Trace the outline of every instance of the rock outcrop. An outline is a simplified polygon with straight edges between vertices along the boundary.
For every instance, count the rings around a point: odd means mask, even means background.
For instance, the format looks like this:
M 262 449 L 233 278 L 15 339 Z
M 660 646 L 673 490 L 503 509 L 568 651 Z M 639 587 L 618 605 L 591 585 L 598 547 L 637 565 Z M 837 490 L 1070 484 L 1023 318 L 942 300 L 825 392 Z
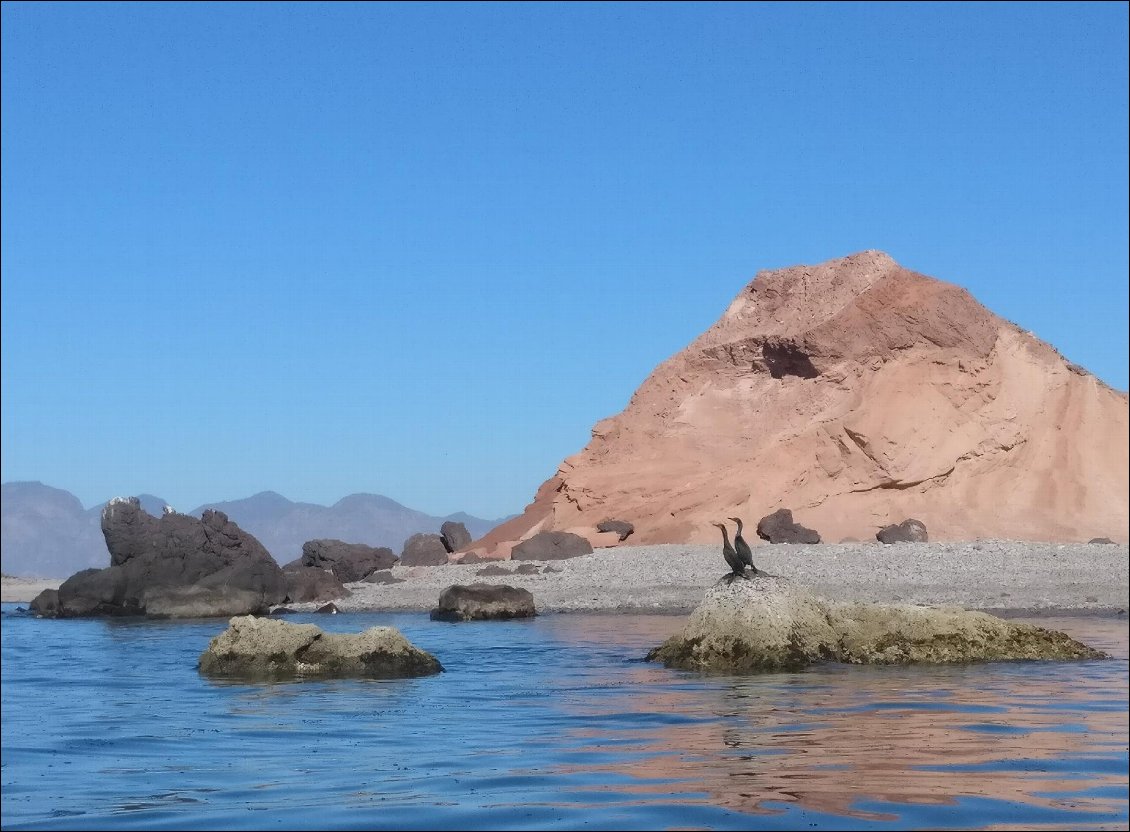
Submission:
M 411 536 L 405 542 L 400 560 L 402 566 L 429 566 L 444 565 L 448 563 L 448 551 L 439 535 L 433 534 L 419 533 Z
M 374 547 L 357 543 L 348 543 L 334 539 L 315 539 L 303 544 L 301 562 L 304 566 L 332 571 L 342 583 L 361 581 L 374 572 L 391 568 L 397 561 L 396 555 L 388 547 Z
M 358 634 L 326 633 L 313 624 L 296 624 L 272 619 L 247 616 L 232 618 L 227 629 L 213 638 L 199 659 L 198 668 L 202 674 L 229 679 L 260 681 L 352 677 L 377 678 L 400 678 L 430 675 L 441 672 L 444 668 L 435 657 L 411 644 L 399 631 L 391 627 L 373 627 Z
M 171 512 L 159 518 L 146 513 L 137 498 L 118 498 L 106 504 L 100 521 L 112 564 L 109 568 L 84 570 L 68 578 L 53 597 L 42 596 L 31 603 L 36 614 L 69 617 L 132 615 L 178 618 L 264 613 L 286 597 L 286 582 L 281 569 L 259 542 L 219 512 L 206 511 L 201 519 Z
M 884 527 L 876 535 L 877 540 L 885 544 L 908 542 L 921 543 L 928 542 L 928 534 L 925 524 L 918 520 L 912 518 L 905 520 L 901 523 Z
M 450 621 L 492 620 L 504 620 L 533 617 L 536 613 L 533 596 L 528 590 L 507 585 L 501 585 L 476 583 L 468 585 L 451 585 L 440 594 L 437 607 L 430 612 L 431 619 Z
M 819 533 L 794 521 L 791 510 L 787 509 L 780 509 L 760 519 L 756 528 L 757 535 L 762 539 L 774 544 L 817 544 L 821 542 Z
M 782 578 L 758 576 L 746 581 L 722 582 L 709 589 L 682 631 L 648 654 L 647 659 L 682 669 L 726 673 L 745 673 L 800 669 L 820 660 L 859 664 L 956 663 L 1002 660 L 1062 660 L 1104 658 L 1103 654 L 1060 633 L 954 607 L 928 607 L 912 605 L 839 604 L 821 599 Z
M 892 517 L 919 517 L 935 540 L 1001 539 L 1075 541 L 1101 536 L 1126 542 L 1130 501 L 1127 399 L 1032 335 L 983 308 L 965 289 L 906 270 L 881 252 L 869 251 L 821 264 L 762 272 L 738 294 L 717 323 L 648 376 L 622 413 L 594 425 L 588 446 L 562 462 L 522 515 L 497 527 L 472 546 L 488 556 L 542 531 L 594 526 L 608 517 L 632 517 L 637 543 L 711 542 L 717 533 L 710 523 L 727 516 L 761 517 L 785 506 L 826 539 L 869 538 Z

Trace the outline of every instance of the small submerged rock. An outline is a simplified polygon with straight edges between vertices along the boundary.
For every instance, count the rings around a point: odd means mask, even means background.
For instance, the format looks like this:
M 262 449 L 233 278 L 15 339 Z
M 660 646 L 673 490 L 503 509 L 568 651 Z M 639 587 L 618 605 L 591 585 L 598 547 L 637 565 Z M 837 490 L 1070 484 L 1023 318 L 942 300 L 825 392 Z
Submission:
M 374 627 L 357 634 L 326 633 L 314 624 L 298 624 L 262 617 L 243 616 L 231 618 L 227 629 L 212 639 L 208 647 L 200 656 L 197 669 L 205 675 L 253 681 L 266 681 L 296 679 L 357 677 L 370 678 L 402 678 L 432 675 L 443 671 L 443 667 L 435 657 L 411 644 L 397 629 L 390 627 Z
M 781 577 L 762 576 L 712 586 L 683 629 L 647 655 L 647 659 L 680 669 L 728 673 L 795 670 L 823 660 L 859 664 L 956 663 L 1009 660 L 1063 660 L 1105 658 L 1103 654 L 1059 632 L 1000 619 L 989 614 L 952 607 L 929 607 L 907 604 L 838 604 L 818 597 Z
M 469 585 L 453 585 L 444 590 L 439 597 L 437 608 L 431 610 L 430 617 L 434 620 L 458 621 L 481 620 L 505 620 L 530 617 L 537 615 L 532 594 L 527 590 L 513 586 L 477 583 Z

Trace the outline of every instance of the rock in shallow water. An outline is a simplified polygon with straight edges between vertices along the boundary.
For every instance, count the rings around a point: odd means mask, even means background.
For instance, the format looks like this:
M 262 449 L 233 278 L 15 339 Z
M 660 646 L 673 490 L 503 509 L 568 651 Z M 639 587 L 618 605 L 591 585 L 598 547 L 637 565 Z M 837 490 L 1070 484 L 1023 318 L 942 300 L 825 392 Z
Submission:
M 230 619 L 228 629 L 213 638 L 199 659 L 198 670 L 205 675 L 253 681 L 322 678 L 360 677 L 369 678 L 402 678 L 432 675 L 443 671 L 443 667 L 435 657 L 411 644 L 397 629 L 390 627 L 374 627 L 357 634 L 326 633 L 313 624 L 296 624 L 262 617 L 243 616 Z
M 505 620 L 532 617 L 537 615 L 532 594 L 527 590 L 507 585 L 500 585 L 476 583 L 468 586 L 462 585 L 452 585 L 441 593 L 437 607 L 431 611 L 430 616 L 433 620 L 459 621 L 480 620 Z
M 812 595 L 804 588 L 777 577 L 757 577 L 711 587 L 682 630 L 646 657 L 670 667 L 711 672 L 736 673 L 800 669 L 821 660 L 861 664 L 954 663 L 1032 659 L 1057 660 L 1102 658 L 1106 655 L 1059 633 L 955 607 L 927 607 L 914 605 L 838 604 Z

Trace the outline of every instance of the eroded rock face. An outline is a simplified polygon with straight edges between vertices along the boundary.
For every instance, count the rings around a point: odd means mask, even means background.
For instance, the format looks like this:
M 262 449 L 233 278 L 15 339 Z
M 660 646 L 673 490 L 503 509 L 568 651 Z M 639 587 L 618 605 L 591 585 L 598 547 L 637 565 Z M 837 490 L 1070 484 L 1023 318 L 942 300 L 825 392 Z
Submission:
M 454 585 L 444 590 L 440 595 L 437 607 L 431 611 L 430 616 L 433 620 L 461 621 L 480 620 L 503 620 L 532 617 L 537 615 L 532 594 L 527 590 L 506 585 L 476 583 L 468 586 Z
M 756 530 L 758 536 L 763 539 L 775 544 L 817 544 L 821 542 L 820 536 L 816 531 L 803 526 L 794 521 L 791 510 L 787 509 L 780 509 L 764 517 L 759 521 Z
M 171 512 L 157 519 L 143 510 L 137 498 L 115 498 L 104 507 L 100 521 L 111 559 L 110 568 L 82 570 L 63 583 L 54 599 L 45 597 L 32 602 L 38 614 L 65 617 L 137 615 L 156 617 L 203 617 L 266 612 L 285 598 L 287 584 L 279 566 L 260 543 L 220 512 L 207 510 L 200 519 Z
M 718 321 L 684 350 L 660 364 L 635 392 L 623 412 L 595 424 L 587 447 L 562 462 L 521 516 L 497 527 L 474 544 L 487 553 L 503 552 L 532 531 L 594 527 L 605 518 L 632 518 L 636 544 L 713 542 L 718 531 L 710 524 L 728 516 L 760 517 L 785 504 L 828 540 L 873 539 L 875 529 L 901 516 L 922 519 L 934 540 L 1009 539 L 1073 542 L 1099 536 L 1126 542 L 1130 502 L 1127 397 L 1064 360 L 1052 347 L 992 313 L 959 287 L 910 271 L 879 251 L 867 251 L 827 262 L 762 272 L 735 296 Z
M 373 627 L 358 634 L 326 633 L 313 624 L 296 624 L 268 618 L 247 616 L 232 618 L 224 632 L 214 637 L 199 659 L 198 670 L 205 675 L 252 681 L 353 677 L 378 678 L 399 678 L 429 675 L 442 672 L 443 667 L 435 657 L 411 644 L 399 631 L 391 627 Z
M 303 546 L 303 553 L 301 561 L 305 566 L 332 571 L 342 583 L 359 581 L 376 571 L 391 568 L 397 561 L 396 555 L 388 547 L 372 547 L 364 544 L 348 543 L 334 539 L 317 539 L 306 542 Z
M 876 534 L 876 539 L 885 544 L 890 544 L 902 542 L 910 542 L 921 543 L 928 542 L 928 534 L 925 524 L 915 519 L 907 519 L 901 523 L 885 527 Z
M 464 524 L 460 522 L 451 521 L 447 521 L 442 524 L 440 532 L 441 539 L 448 553 L 453 553 L 469 545 L 472 541 L 471 535 Z
M 440 536 L 435 534 L 418 533 L 408 538 L 405 542 L 400 561 L 403 566 L 429 566 L 444 565 L 448 563 L 448 552 Z
M 860 664 L 952 663 L 1026 659 L 1059 660 L 1104 658 L 1103 654 L 1060 633 L 954 607 L 928 607 L 912 605 L 838 604 L 812 595 L 808 590 L 781 578 L 761 576 L 712 586 L 681 632 L 648 654 L 647 659 L 682 669 L 727 673 L 795 670 L 823 660 Z
M 584 538 L 573 533 L 558 531 L 548 531 L 539 533 L 513 547 L 511 560 L 558 560 L 590 554 L 594 551 L 592 545 Z

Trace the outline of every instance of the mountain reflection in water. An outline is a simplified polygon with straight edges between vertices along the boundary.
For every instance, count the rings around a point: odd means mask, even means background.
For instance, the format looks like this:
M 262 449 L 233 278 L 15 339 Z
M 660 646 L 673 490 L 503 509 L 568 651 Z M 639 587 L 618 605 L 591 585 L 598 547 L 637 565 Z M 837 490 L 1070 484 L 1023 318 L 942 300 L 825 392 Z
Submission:
M 209 681 L 196 674 L 195 658 L 226 622 L 43 621 L 5 614 L 3 622 L 3 828 L 382 828 L 391 829 L 580 828 L 1125 828 L 1127 819 L 1127 629 L 1125 619 L 1075 618 L 1036 620 L 1113 654 L 1112 660 L 1070 663 L 1005 663 L 940 667 L 817 667 L 802 673 L 739 677 L 703 676 L 642 662 L 642 656 L 683 624 L 681 616 L 549 615 L 530 621 L 443 625 L 417 613 L 294 617 L 340 633 L 388 623 L 440 658 L 448 672 L 424 679 L 250 685 Z

